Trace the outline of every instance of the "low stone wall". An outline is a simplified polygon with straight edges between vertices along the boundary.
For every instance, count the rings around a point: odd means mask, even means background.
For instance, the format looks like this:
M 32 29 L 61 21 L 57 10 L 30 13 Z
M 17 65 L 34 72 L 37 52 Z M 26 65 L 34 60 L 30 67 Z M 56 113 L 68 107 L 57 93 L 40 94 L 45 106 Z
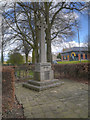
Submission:
M 15 96 L 15 91 L 14 84 L 15 80 L 14 73 L 14 69 L 10 67 L 3 67 L 2 70 L 2 100 L 3 110 L 12 108 L 13 104 L 14 104 Z
M 88 79 L 89 69 L 87 68 L 90 68 L 90 63 L 81 63 L 77 64 L 58 64 L 52 65 L 53 71 L 54 69 L 55 77 L 56 78 L 76 78 L 79 79 L 77 78 L 82 79 Z

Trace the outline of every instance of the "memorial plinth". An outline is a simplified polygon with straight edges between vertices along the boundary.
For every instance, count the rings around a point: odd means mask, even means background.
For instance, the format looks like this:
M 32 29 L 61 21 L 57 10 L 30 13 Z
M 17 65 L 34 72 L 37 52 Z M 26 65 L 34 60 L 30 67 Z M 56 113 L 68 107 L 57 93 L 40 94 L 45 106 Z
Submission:
M 49 88 L 57 86 L 61 84 L 62 84 L 58 79 L 54 79 L 54 75 L 53 71 L 51 67 L 51 63 L 47 62 L 46 58 L 46 54 L 45 41 L 45 33 L 46 25 L 43 18 L 42 17 L 41 21 L 39 21 L 37 25 L 39 29 L 39 63 L 36 63 L 35 66 L 34 76 L 33 80 L 29 80 L 28 83 L 24 83 L 23 85 L 24 87 L 38 91 L 44 90 Z
M 52 80 L 54 78 L 53 75 L 53 70 L 51 68 L 51 64 L 49 63 L 38 63 L 40 64 L 36 64 L 35 69 L 34 76 L 34 80 L 37 81 L 41 81 L 42 82 L 48 80 Z

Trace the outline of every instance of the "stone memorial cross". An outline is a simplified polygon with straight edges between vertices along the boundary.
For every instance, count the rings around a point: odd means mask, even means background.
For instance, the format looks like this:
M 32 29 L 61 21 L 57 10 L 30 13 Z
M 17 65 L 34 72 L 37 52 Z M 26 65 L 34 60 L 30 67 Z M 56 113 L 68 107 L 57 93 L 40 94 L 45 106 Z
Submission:
M 46 58 L 46 54 L 45 43 L 45 30 L 47 27 L 43 17 L 42 16 L 41 20 L 38 21 L 37 25 L 39 29 L 39 46 L 40 44 L 39 49 L 39 62 L 42 63 L 46 63 L 47 62 Z
M 39 36 L 39 45 L 38 43 L 39 49 L 39 63 L 36 63 L 35 66 L 34 75 L 33 80 L 29 80 L 28 83 L 24 83 L 23 85 L 24 87 L 38 91 L 44 90 L 46 89 L 60 85 L 61 83 L 61 82 L 57 80 L 59 79 L 54 79 L 54 76 L 53 71 L 51 65 L 51 63 L 47 62 L 46 56 L 45 41 L 45 31 L 46 27 L 47 27 L 43 17 L 42 17 L 40 21 L 38 21 L 37 26 L 39 31 L 37 31 Z

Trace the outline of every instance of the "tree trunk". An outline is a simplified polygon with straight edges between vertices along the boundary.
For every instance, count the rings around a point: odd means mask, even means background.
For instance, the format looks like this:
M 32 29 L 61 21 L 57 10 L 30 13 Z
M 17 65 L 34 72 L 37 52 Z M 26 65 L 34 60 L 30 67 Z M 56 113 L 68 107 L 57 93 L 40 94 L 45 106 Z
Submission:
M 2 46 L 1 57 L 1 62 L 3 66 L 4 61 L 3 50 L 3 44 Z
M 39 62 L 38 49 L 38 33 L 37 22 L 37 18 L 36 9 L 34 12 L 34 17 L 35 27 L 36 39 L 35 37 L 34 42 L 35 54 L 35 63 L 38 63 Z M 38 3 L 36 4 L 35 2 L 34 5 L 35 9 L 38 5 Z
M 35 63 L 38 63 L 39 61 L 38 48 L 38 31 L 36 27 L 36 37 L 34 45 L 35 43 Z
M 46 12 L 45 16 L 47 27 L 46 32 L 45 30 L 46 34 L 46 38 L 47 48 L 47 62 L 52 62 L 52 57 L 51 53 L 52 55 L 51 50 L 51 25 L 49 19 L 49 6 L 47 2 L 45 2 L 44 6 L 45 4 L 45 14 Z
M 47 31 L 47 36 L 46 34 L 47 38 L 47 62 L 52 62 L 52 58 L 51 45 L 51 35 L 49 29 Z
M 2 34 L 1 47 L 1 62 L 3 66 L 4 60 L 4 54 L 3 56 L 4 48 L 4 29 L 3 22 L 3 18 L 2 21 L 2 28 L 1 26 L 2 33 L 0 34 Z
M 28 64 L 28 54 L 25 54 L 26 58 L 26 64 Z
M 35 64 L 35 50 L 33 48 L 32 55 L 32 63 Z

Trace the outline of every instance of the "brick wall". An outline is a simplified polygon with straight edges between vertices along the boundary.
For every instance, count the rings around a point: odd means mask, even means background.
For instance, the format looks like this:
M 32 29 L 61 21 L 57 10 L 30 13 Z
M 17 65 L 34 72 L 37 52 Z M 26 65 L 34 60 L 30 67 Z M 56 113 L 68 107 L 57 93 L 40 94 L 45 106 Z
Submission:
M 85 59 L 85 54 L 83 54 L 83 59 Z
M 67 59 L 69 62 L 69 56 L 68 54 Z
M 90 60 L 90 53 L 87 54 L 87 59 Z
M 63 56 L 61 56 L 61 60 L 63 61 Z
M 78 55 L 78 60 L 80 60 L 81 59 L 81 55 L 79 53 Z

